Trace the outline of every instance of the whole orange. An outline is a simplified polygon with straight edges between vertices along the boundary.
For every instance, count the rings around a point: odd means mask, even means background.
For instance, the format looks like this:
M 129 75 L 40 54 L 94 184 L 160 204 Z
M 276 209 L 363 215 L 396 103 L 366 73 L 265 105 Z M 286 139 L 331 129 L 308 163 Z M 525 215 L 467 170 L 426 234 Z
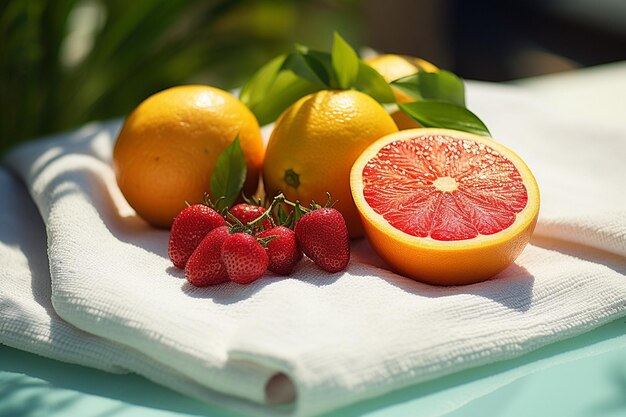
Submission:
M 431 63 L 423 59 L 405 55 L 387 54 L 372 57 L 364 61 L 382 75 L 385 80 L 389 83 L 400 78 L 405 77 L 420 72 L 436 72 L 440 70 Z M 422 127 L 403 112 L 398 110 L 392 113 L 392 117 L 400 130 Z M 397 88 L 393 88 L 394 94 L 398 103 L 406 103 L 415 101 Z
M 245 189 L 249 195 L 255 191 L 264 156 L 264 147 L 258 123 L 255 117 L 236 97 L 225 91 L 207 86 L 189 85 L 171 88 L 152 95 L 140 104 L 125 121 L 116 141 L 113 156 L 114 167 L 118 184 L 126 199 L 139 215 L 153 226 L 166 228 L 170 226 L 174 218 L 185 206 L 185 202 L 192 204 L 202 201 L 203 192 L 210 192 L 210 178 L 218 156 L 239 135 L 248 170 Z
M 284 112 L 277 121 L 268 144 L 263 171 L 263 177 L 266 191 L 272 195 L 281 190 L 289 200 L 298 200 L 306 206 L 312 200 L 322 204 L 328 199 L 326 193 L 330 192 L 332 199 L 337 201 L 335 207 L 344 215 L 351 237 L 362 236 L 362 226 L 350 190 L 350 170 L 355 160 L 367 146 L 384 135 L 398 131 L 394 122 L 381 105 L 368 95 L 352 90 L 343 91 L 331 90 L 324 90 L 301 98 Z

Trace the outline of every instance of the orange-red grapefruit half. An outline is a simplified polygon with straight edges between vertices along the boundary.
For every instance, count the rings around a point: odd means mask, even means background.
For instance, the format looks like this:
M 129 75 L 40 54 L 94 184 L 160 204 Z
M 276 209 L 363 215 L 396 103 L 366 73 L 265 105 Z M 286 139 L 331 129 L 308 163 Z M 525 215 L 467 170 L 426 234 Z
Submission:
M 351 191 L 362 220 L 366 235 L 374 248 L 394 270 L 401 274 L 422 282 L 438 285 L 463 285 L 487 280 L 510 265 L 522 251 L 530 239 L 537 219 L 540 201 L 538 186 L 533 175 L 523 160 L 508 148 L 490 139 L 465 132 L 442 129 L 411 129 L 387 135 L 369 146 L 356 161 L 351 171 Z

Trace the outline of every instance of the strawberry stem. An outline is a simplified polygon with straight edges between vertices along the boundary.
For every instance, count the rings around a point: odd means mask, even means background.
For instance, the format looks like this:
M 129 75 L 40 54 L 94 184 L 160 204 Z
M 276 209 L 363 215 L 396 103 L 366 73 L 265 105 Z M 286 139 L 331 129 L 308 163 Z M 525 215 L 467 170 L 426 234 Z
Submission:
M 249 204 L 250 205 L 262 207 L 266 207 L 266 205 L 258 196 L 255 200 L 254 196 L 250 197 L 246 196 L 245 193 L 242 192 L 241 196 L 245 203 Z
M 230 222 L 232 230 L 241 231 L 252 234 L 254 230 L 260 228 L 261 223 L 267 218 L 274 228 L 277 224 L 272 214 L 277 209 L 279 213 L 282 208 L 281 203 L 293 207 L 293 211 L 287 216 L 282 216 L 278 213 L 279 219 L 279 223 L 288 227 L 292 227 L 291 223 L 296 224 L 303 215 L 311 211 L 325 207 L 332 207 L 333 204 L 330 193 L 327 192 L 327 201 L 324 207 L 313 201 L 310 202 L 310 208 L 302 206 L 298 200 L 294 202 L 287 199 L 283 193 L 279 193 L 273 198 L 271 203 L 267 208 L 265 212 L 253 220 L 244 224 L 227 210 L 226 215 Z M 285 217 L 283 220 L 281 217 Z
M 275 235 L 270 235 L 272 236 L 268 236 L 261 238 L 256 237 L 257 242 L 258 242 L 265 248 L 267 248 L 268 244 L 273 240 L 278 238 L 281 236 Z
M 214 202 L 211 199 L 209 194 L 205 192 L 203 195 L 202 202 L 204 205 L 209 207 L 213 209 L 219 213 L 223 215 L 228 211 L 228 206 L 224 204 L 225 198 L 224 196 L 220 197 Z
M 284 203 L 294 208 L 298 208 L 304 212 L 305 213 L 311 211 L 311 210 L 301 206 L 299 201 L 293 202 L 287 199 L 286 199 L 285 195 L 281 193 L 275 197 L 274 200 L 275 201 L 279 200 L 280 203 Z
M 253 229 L 267 218 L 271 222 L 272 227 L 277 226 L 272 216 L 272 213 L 277 204 L 281 203 L 286 201 L 284 195 L 281 193 L 275 197 L 270 205 L 263 214 L 256 218 L 252 221 L 247 223 L 247 226 L 252 229 Z
M 225 214 L 227 218 L 227 221 L 230 227 L 229 232 L 230 234 L 239 233 L 243 232 L 244 233 L 252 234 L 251 229 L 245 225 L 235 216 L 229 211 L 226 211 Z
M 324 207 L 325 208 L 329 208 L 333 207 L 336 202 L 335 200 L 333 203 L 330 192 L 327 192 L 327 201 Z

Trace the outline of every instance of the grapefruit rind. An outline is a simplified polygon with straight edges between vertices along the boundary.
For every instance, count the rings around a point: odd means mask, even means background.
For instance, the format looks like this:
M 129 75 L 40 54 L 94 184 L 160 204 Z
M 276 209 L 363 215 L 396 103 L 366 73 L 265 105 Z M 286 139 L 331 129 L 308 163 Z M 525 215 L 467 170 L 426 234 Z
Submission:
M 369 146 L 357 159 L 351 171 L 351 188 L 354 200 L 361 217 L 365 233 L 377 253 L 395 270 L 401 274 L 416 280 L 435 285 L 461 285 L 475 283 L 489 279 L 510 265 L 522 251 L 529 241 L 536 223 L 539 209 L 540 199 L 539 189 L 533 174 L 521 158 L 505 146 L 490 139 L 469 133 L 445 129 L 410 129 L 387 135 Z M 416 237 L 403 232 L 391 226 L 383 216 L 375 212 L 366 201 L 363 191 L 362 173 L 365 166 L 382 148 L 392 142 L 412 139 L 427 136 L 447 136 L 460 139 L 466 139 L 487 145 L 506 157 L 513 163 L 520 174 L 528 195 L 527 205 L 516 215 L 516 220 L 507 228 L 492 235 L 480 235 L 475 238 L 465 240 L 445 241 L 436 240 L 430 237 Z

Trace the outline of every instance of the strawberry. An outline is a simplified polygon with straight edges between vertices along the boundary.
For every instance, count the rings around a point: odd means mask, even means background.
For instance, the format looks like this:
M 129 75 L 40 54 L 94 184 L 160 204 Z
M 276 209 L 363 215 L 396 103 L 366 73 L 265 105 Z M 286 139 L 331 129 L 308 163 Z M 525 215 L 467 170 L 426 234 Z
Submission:
M 295 226 L 295 232 L 298 243 L 305 254 L 317 265 L 321 268 L 329 272 L 337 272 L 346 268 L 350 258 L 349 236 L 346 224 L 344 219 L 340 212 L 333 208 L 320 208 L 308 212 L 302 216 Z
M 229 277 L 233 281 L 240 284 L 247 284 L 252 282 L 261 277 L 267 268 L 269 260 L 268 256 L 262 245 L 258 242 L 256 238 L 246 233 L 235 233 L 228 236 L 224 242 L 221 251 L 221 259 L 224 264 Z
M 209 232 L 200 243 L 187 262 L 185 269 L 185 275 L 190 284 L 199 287 L 224 283 L 229 281 L 228 275 L 225 267 L 221 260 L 221 249 L 224 242 L 229 236 L 229 230 L 228 226 L 221 226 Z
M 283 226 L 279 226 L 266 230 L 258 235 L 259 238 L 267 238 L 273 236 L 279 236 L 267 243 L 267 252 L 269 259 L 268 269 L 280 275 L 289 275 L 293 270 L 295 266 L 302 256 L 302 253 L 298 246 L 295 234 L 291 229 Z
M 171 228 L 168 251 L 169 256 L 175 266 L 182 269 L 184 268 L 189 258 L 206 235 L 212 230 L 218 227 L 226 225 L 226 222 L 220 214 L 208 206 L 201 204 L 196 204 L 185 208 L 175 218 Z
M 232 207 L 229 211 L 234 216 L 240 221 L 245 224 L 253 221 L 259 217 L 266 212 L 266 208 L 259 206 L 245 203 L 241 203 Z M 271 229 L 272 225 L 271 221 L 267 218 L 265 218 L 262 223 L 263 230 Z

